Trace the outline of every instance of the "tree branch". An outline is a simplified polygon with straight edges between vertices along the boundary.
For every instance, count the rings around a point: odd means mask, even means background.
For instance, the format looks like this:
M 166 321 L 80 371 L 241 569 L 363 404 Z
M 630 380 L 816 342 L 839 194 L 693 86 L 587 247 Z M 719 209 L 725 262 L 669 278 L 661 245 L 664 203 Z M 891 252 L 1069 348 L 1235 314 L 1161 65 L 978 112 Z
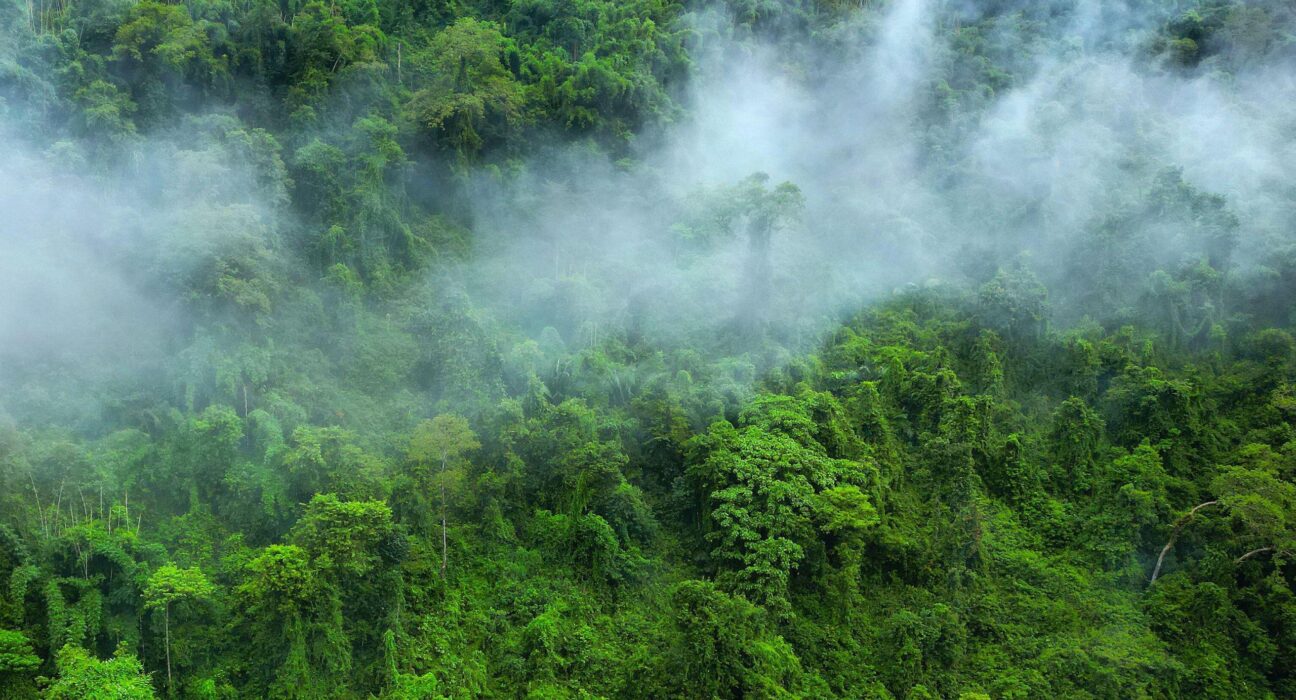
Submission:
M 1287 552 L 1275 546 L 1268 546 L 1252 550 L 1235 559 L 1234 563 L 1239 564 L 1254 556 L 1264 553 L 1270 552 L 1274 552 L 1278 554 L 1286 554 Z
M 1200 504 L 1196 506 L 1178 520 L 1175 523 L 1171 534 L 1167 542 L 1161 551 L 1158 557 L 1156 565 L 1150 579 L 1149 586 L 1156 581 L 1162 568 L 1165 556 L 1173 547 L 1181 531 L 1195 514 L 1201 509 L 1208 506 L 1218 504 L 1218 500 L 1212 500 Z

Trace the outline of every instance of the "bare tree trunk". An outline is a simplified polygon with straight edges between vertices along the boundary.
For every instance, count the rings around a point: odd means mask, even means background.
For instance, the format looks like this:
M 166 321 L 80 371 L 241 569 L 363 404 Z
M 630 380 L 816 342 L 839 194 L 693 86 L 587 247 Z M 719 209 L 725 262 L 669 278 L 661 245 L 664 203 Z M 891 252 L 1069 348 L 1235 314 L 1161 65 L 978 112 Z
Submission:
M 167 680 L 168 693 L 169 697 L 174 695 L 173 690 L 169 634 L 169 603 L 164 606 L 164 633 L 166 652 Z
M 60 484 L 60 485 L 55 504 L 55 513 L 56 517 L 55 522 L 55 537 L 59 536 L 61 533 L 61 505 L 63 490 L 66 482 L 65 478 Z
M 1188 513 L 1181 517 L 1175 524 L 1169 539 L 1161 551 L 1155 567 L 1150 579 L 1149 586 L 1156 581 L 1162 568 L 1165 556 L 1173 547 L 1182 529 L 1195 514 L 1199 510 L 1208 506 L 1217 504 L 1218 500 L 1212 500 L 1200 504 L 1191 509 Z
M 29 478 L 30 478 L 38 514 L 40 518 L 43 535 L 47 538 L 49 537 L 49 530 L 45 513 L 41 506 L 39 496 L 39 492 L 33 477 L 29 472 Z
M 447 457 L 444 453 L 442 457 L 440 474 L 441 510 L 442 558 L 441 567 L 441 574 L 444 579 L 447 566 L 447 539 L 446 496 L 445 472 Z

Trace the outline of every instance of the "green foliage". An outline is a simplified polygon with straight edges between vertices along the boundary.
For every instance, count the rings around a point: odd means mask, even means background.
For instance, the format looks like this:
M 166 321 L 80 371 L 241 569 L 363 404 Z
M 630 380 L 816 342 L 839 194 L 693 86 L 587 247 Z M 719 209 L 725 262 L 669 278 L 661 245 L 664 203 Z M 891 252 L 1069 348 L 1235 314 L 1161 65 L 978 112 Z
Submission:
M 506 142 L 522 125 L 524 98 L 523 87 L 506 65 L 507 55 L 518 52 L 493 23 L 464 18 L 440 32 L 430 41 L 426 50 L 427 64 L 419 68 L 429 76 L 428 85 L 414 94 L 411 109 L 415 117 L 440 145 L 465 162 L 471 161 L 485 148 Z
M 195 568 L 181 569 L 170 564 L 160 568 L 150 576 L 144 591 L 145 609 L 165 608 L 179 601 L 201 601 L 210 597 L 215 591 L 200 569 Z
M 34 676 L 41 663 L 41 658 L 35 655 L 30 641 L 22 632 L 0 629 L 0 691 L 9 697 L 17 699 L 35 697 Z
M 0 4 L 0 114 L 45 191 L 77 193 L 20 242 L 83 255 L 157 318 L 158 337 L 134 337 L 128 318 L 89 319 L 63 351 L 15 361 L 0 355 L 0 698 L 182 698 L 1061 698 L 1296 697 L 1296 257 L 1287 232 L 1290 187 L 1266 183 L 1267 228 L 1253 238 L 1235 172 L 1227 196 L 1200 188 L 1210 161 L 1182 169 L 1151 154 L 1163 129 L 1130 117 L 1137 145 L 1046 133 L 1119 153 L 1126 191 L 1078 223 L 1054 220 L 1063 192 L 975 194 L 959 233 L 1040 220 L 1075 233 L 1071 254 L 1016 256 L 995 236 L 955 250 L 888 208 L 851 210 L 850 188 L 899 176 L 941 197 L 990 149 L 968 139 L 1015 110 L 1001 99 L 1056 55 L 1090 71 L 1099 52 L 1082 27 L 1130 20 L 1104 5 L 1090 18 L 1066 2 L 926 3 L 920 21 L 935 37 L 903 107 L 906 150 L 891 169 L 858 177 L 849 153 L 822 153 L 833 188 L 809 191 L 759 172 L 728 183 L 703 182 L 728 165 L 678 180 L 652 153 L 672 124 L 706 136 L 717 116 L 697 109 L 696 66 L 773 64 L 791 87 L 815 86 L 829 64 L 871 65 L 885 15 L 909 3 L 627 0 L 64 1 Z M 1130 80 L 1172 74 L 1207 83 L 1230 108 L 1248 106 L 1244 68 L 1290 65 L 1296 12 L 1276 0 L 1130 4 L 1151 30 L 1131 32 Z M 874 296 L 805 305 L 819 269 L 792 265 L 799 251 L 853 243 L 859 234 L 901 237 L 940 278 Z M 604 270 L 569 255 L 563 193 L 587 190 L 608 229 Z M 661 277 L 640 286 L 642 252 L 621 249 L 621 206 L 649 209 L 643 248 L 664 258 Z M 493 257 L 503 249 L 544 273 L 523 287 Z M 637 190 L 608 198 L 598 180 L 613 171 Z M 130 336 L 120 357 L 91 347 L 116 335 Z M 759 110 L 771 93 L 725 84 Z M 521 183 L 528 197 L 504 202 L 495 188 Z M 1186 154 L 1212 132 L 1169 139 Z M 1067 153 L 1040 152 L 1038 162 L 1066 168 Z
M 246 565 L 247 575 L 235 592 L 238 603 L 237 625 L 242 633 L 241 655 L 246 662 L 243 681 L 258 694 L 274 698 L 297 698 L 322 697 L 342 686 L 351 666 L 350 646 L 342 628 L 340 604 L 337 592 L 311 565 L 306 551 L 294 545 L 273 545 Z
M 461 416 L 443 414 L 422 423 L 416 428 L 409 447 L 409 458 L 417 463 L 426 464 L 437 462 L 444 462 L 458 458 L 466 452 L 480 448 L 480 444 L 467 421 Z
M 708 582 L 690 581 L 680 585 L 673 594 L 674 622 L 680 633 L 679 641 L 671 653 L 672 662 L 677 673 L 680 692 L 702 698 L 795 697 L 801 686 L 803 671 L 795 654 L 783 639 L 769 632 L 762 611 L 741 597 L 730 597 Z
M 351 577 L 363 578 L 373 573 L 381 557 L 381 549 L 392 535 L 390 508 L 383 502 L 342 502 L 330 493 L 314 496 L 293 531 L 293 539 L 312 555 L 314 565 L 324 572 Z
M 59 650 L 57 662 L 59 674 L 45 696 L 51 700 L 150 700 L 155 697 L 153 688 L 138 659 L 120 649 L 115 657 L 106 661 L 100 660 L 79 647 L 68 645 Z

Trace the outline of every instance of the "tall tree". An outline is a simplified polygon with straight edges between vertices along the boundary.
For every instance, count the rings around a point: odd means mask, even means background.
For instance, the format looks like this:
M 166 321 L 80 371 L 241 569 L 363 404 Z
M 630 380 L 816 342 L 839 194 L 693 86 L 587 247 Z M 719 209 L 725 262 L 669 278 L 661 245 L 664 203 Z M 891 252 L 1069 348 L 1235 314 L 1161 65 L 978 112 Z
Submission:
M 162 610 L 164 627 L 164 641 L 166 653 L 167 689 L 169 695 L 174 695 L 175 690 L 172 672 L 171 641 L 171 614 L 172 606 L 178 603 L 199 602 L 210 600 L 216 590 L 201 571 L 196 568 L 181 569 L 173 565 L 169 564 L 161 567 L 150 576 L 144 590 L 145 610 Z
M 424 421 L 416 428 L 408 449 L 408 457 L 424 471 L 432 464 L 440 464 L 436 480 L 439 484 L 441 519 L 441 573 L 444 578 L 447 566 L 447 466 L 467 453 L 480 448 L 480 444 L 466 419 L 461 416 L 449 414 L 441 414 L 430 420 Z M 425 478 L 425 483 L 432 481 Z

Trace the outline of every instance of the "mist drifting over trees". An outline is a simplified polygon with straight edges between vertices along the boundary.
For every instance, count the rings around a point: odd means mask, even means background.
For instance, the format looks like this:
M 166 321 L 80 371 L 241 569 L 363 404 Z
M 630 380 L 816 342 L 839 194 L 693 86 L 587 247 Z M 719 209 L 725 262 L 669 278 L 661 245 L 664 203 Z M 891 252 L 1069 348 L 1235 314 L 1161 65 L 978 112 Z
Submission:
M 669 2 L 662 0 L 300 1 L 0 0 L 0 697 L 27 698 L 1280 698 L 1296 696 L 1296 104 L 1296 9 L 1278 0 L 930 0 Z

